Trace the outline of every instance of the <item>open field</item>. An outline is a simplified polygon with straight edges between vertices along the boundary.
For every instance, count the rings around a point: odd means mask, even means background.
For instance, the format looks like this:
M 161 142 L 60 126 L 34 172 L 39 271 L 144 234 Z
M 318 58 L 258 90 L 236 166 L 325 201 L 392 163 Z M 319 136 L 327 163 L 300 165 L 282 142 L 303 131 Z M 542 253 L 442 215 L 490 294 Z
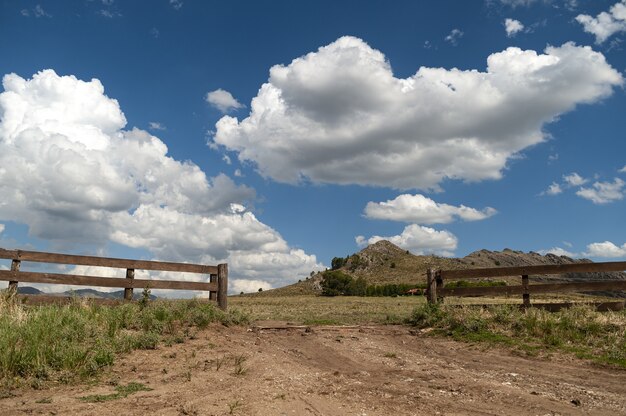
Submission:
M 0 393 L 0 415 L 46 414 L 223 415 L 429 415 L 434 414 L 461 415 L 626 414 L 626 312 L 600 314 L 582 306 L 555 314 L 534 310 L 525 314 L 516 308 L 504 306 L 485 310 L 476 307 L 428 306 L 421 297 L 375 298 L 342 297 L 330 298 L 306 296 L 283 297 L 241 296 L 228 299 L 231 306 L 228 316 L 194 302 L 154 302 L 141 309 L 135 304 L 123 309 L 92 307 L 84 303 L 62 307 L 56 313 L 80 313 L 93 319 L 121 340 L 141 336 L 143 323 L 148 323 L 153 342 L 118 351 L 98 371 L 71 379 L 55 377 L 53 371 L 40 381 L 35 373 L 22 379 L 4 380 Z M 17 309 L 11 312 L 24 322 L 46 308 Z M 104 323 L 116 321 L 120 326 L 119 334 Z M 84 345 L 102 338 L 81 340 Z

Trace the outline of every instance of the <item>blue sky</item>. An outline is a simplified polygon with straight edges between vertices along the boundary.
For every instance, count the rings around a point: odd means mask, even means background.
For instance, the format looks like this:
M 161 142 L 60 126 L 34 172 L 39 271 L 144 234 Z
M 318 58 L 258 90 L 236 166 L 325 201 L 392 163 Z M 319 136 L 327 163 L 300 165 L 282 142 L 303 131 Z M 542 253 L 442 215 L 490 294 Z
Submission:
M 0 246 L 90 254 L 208 263 L 229 262 L 235 291 L 282 286 L 329 265 L 332 257 L 348 255 L 383 237 L 415 253 L 461 256 L 482 248 L 548 251 L 599 260 L 626 259 L 626 141 L 624 137 L 626 98 L 624 93 L 626 1 L 516 0 L 414 2 L 350 1 L 295 2 L 291 1 L 224 2 L 99 0 L 67 2 L 1 0 L 0 9 L 0 74 L 4 77 L 0 103 Z

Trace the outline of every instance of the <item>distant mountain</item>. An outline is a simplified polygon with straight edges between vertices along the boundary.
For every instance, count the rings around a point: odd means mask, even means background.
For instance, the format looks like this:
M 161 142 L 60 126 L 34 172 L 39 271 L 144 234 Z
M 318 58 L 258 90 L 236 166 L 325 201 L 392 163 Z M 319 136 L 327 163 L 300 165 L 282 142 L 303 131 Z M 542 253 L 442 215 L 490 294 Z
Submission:
M 18 286 L 17 294 L 31 295 L 35 295 L 44 294 L 44 292 L 43 292 L 38 289 L 32 287 L 24 286 L 26 287 Z
M 31 295 L 38 295 L 43 294 L 55 296 L 72 296 L 93 298 L 102 299 L 123 299 L 124 295 L 124 290 L 120 290 L 112 292 L 103 292 L 98 290 L 87 288 L 89 289 L 81 289 L 70 291 L 51 293 L 47 293 L 35 288 L 27 286 L 18 286 L 18 294 Z M 142 298 L 142 291 L 134 290 L 133 293 L 133 299 L 138 300 Z M 157 299 L 157 296 L 151 294 L 149 299 L 153 300 Z
M 463 258 L 448 258 L 431 255 L 426 256 L 414 255 L 386 240 L 382 240 L 365 248 L 359 252 L 339 260 L 342 265 L 339 270 L 356 278 L 362 277 L 370 284 L 401 283 L 422 283 L 426 281 L 426 275 L 428 268 L 450 270 L 477 268 L 502 267 L 513 267 L 539 265 L 588 263 L 592 261 L 586 259 L 573 259 L 568 257 L 551 254 L 542 255 L 535 252 L 526 253 L 509 249 L 498 251 L 481 250 L 474 252 Z M 276 296 L 302 294 L 317 294 L 321 292 L 322 273 L 318 273 L 302 281 L 277 289 L 265 291 L 254 295 L 267 296 Z M 561 275 L 537 276 L 532 276 L 530 280 L 539 281 L 550 281 L 554 282 L 587 280 L 591 278 L 595 280 L 626 280 L 626 274 L 621 272 L 611 272 L 609 273 L 569 273 Z M 508 281 L 514 284 L 520 284 L 519 276 L 494 279 Z

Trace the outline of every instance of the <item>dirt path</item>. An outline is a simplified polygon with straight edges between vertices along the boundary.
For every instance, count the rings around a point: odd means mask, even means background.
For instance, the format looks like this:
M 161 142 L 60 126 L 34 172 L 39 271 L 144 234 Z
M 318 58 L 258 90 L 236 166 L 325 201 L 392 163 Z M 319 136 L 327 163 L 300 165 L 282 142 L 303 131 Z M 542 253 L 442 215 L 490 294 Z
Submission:
M 81 414 L 87 415 L 369 415 L 626 415 L 626 371 L 607 369 L 560 356 L 543 359 L 519 357 L 497 349 L 484 350 L 479 347 L 410 333 L 410 328 L 383 326 L 352 328 L 314 327 L 310 333 L 302 329 L 264 329 L 228 328 L 215 326 L 198 334 L 196 339 L 169 347 L 164 346 L 152 351 L 137 351 L 120 362 L 96 384 L 14 392 L 17 396 L 0 399 L 0 415 L 42 414 L 49 415 Z M 80 396 L 115 393 L 115 384 L 124 385 L 136 381 L 152 389 L 109 401 L 92 403 L 81 401 Z

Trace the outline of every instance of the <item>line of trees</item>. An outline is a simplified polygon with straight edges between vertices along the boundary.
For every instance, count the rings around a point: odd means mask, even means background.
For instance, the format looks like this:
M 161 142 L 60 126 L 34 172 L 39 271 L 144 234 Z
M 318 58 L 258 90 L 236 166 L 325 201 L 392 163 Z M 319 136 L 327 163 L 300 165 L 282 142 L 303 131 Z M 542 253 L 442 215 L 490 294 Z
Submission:
M 323 273 L 323 279 L 321 283 L 322 291 L 322 296 L 393 296 L 406 295 L 409 290 L 417 288 L 423 289 L 426 286 L 422 284 L 395 284 L 373 285 L 367 285 L 366 280 L 362 277 L 355 279 L 339 270 L 331 270 Z
M 388 296 L 400 296 L 412 294 L 422 294 L 426 288 L 426 284 L 422 283 L 418 284 L 403 283 L 397 284 L 396 283 L 377 285 L 367 285 L 366 281 L 362 276 L 356 279 L 340 270 L 331 270 L 323 273 L 323 280 L 321 281 L 322 293 L 323 296 L 369 296 L 373 297 Z M 506 282 L 502 281 L 481 281 L 471 282 L 460 280 L 445 283 L 445 287 L 451 288 L 472 287 L 506 286 Z M 417 289 L 414 293 L 410 293 L 413 289 Z

